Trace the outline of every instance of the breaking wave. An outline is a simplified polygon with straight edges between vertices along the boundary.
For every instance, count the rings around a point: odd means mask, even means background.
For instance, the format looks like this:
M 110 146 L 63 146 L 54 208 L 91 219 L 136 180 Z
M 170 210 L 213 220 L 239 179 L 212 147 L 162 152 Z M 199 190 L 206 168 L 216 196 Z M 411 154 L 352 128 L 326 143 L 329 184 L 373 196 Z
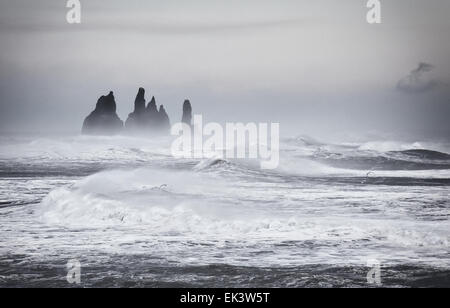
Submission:
M 2 178 L 0 209 L 0 230 L 3 234 L 0 253 L 19 253 L 36 256 L 54 256 L 56 250 L 72 257 L 74 252 L 93 256 L 103 255 L 140 254 L 174 264 L 225 264 L 263 267 L 294 266 L 301 264 L 365 264 L 368 258 L 388 259 L 391 263 L 423 263 L 450 267 L 448 258 L 450 206 L 448 195 L 450 178 L 446 145 L 386 143 L 331 144 L 304 137 L 285 140 L 281 143 L 280 166 L 274 170 L 261 170 L 258 160 L 214 158 L 205 159 L 183 159 L 171 157 L 169 149 L 170 139 L 148 140 L 124 137 L 110 138 L 72 137 L 68 139 L 44 139 L 9 142 L 0 146 L 0 171 Z
M 252 195 L 237 185 L 217 176 L 184 171 L 180 172 L 149 169 L 134 169 L 136 170 L 102 172 L 82 180 L 70 187 L 53 190 L 43 201 L 35 213 L 41 221 L 58 226 L 92 229 L 118 227 L 139 228 L 145 231 L 146 236 L 183 236 L 200 239 L 233 240 L 255 243 L 262 237 L 275 243 L 286 241 L 326 241 L 326 245 L 364 241 L 375 241 L 389 245 L 397 245 L 418 247 L 448 247 L 449 239 L 446 230 L 439 234 L 437 228 L 432 229 L 432 223 L 406 220 L 380 224 L 381 220 L 366 218 L 344 208 L 342 213 L 352 214 L 353 219 L 349 221 L 346 217 L 333 216 L 333 211 L 329 211 L 327 216 L 307 214 L 311 206 L 307 200 L 295 202 L 295 209 L 286 210 L 282 207 L 274 211 L 273 206 L 280 203 L 274 199 L 270 200 L 257 191 Z M 272 194 L 284 194 L 293 198 L 297 195 L 284 188 L 271 187 L 260 188 L 270 190 Z M 309 194 L 317 200 L 316 211 L 320 209 L 320 195 Z M 417 224 L 422 224 L 423 229 L 417 229 Z

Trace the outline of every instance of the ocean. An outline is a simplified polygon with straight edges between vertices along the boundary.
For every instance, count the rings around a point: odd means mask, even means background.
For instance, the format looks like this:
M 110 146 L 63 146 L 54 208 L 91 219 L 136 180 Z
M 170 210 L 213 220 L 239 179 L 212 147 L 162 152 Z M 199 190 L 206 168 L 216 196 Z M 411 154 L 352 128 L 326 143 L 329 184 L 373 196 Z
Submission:
M 367 280 L 371 259 L 380 263 L 381 287 L 450 287 L 450 144 L 443 142 L 410 142 L 373 140 L 347 143 L 325 143 L 303 136 L 282 139 L 280 153 L 280 166 L 274 170 L 261 170 L 258 163 L 250 160 L 192 159 L 174 158 L 170 153 L 171 138 L 97 137 L 79 136 L 39 137 L 2 135 L 0 142 L 0 287 L 373 287 Z M 70 260 L 79 260 L 81 267 L 81 282 L 77 285 L 68 284 L 66 264 Z

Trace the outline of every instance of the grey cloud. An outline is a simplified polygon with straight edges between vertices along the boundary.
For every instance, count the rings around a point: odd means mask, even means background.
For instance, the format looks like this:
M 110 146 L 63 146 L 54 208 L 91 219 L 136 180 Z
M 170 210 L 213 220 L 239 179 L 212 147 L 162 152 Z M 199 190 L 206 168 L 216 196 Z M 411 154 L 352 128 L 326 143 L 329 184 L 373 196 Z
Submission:
M 401 0 L 385 3 L 383 26 L 369 26 L 365 20 L 366 9 L 359 0 L 338 1 L 260 0 L 83 0 L 82 25 L 70 25 L 64 20 L 67 12 L 64 0 L 0 0 L 0 131 L 68 130 L 78 132 L 82 121 L 102 93 L 115 90 L 119 114 L 123 119 L 128 115 L 138 86 L 143 86 L 163 104 L 173 118 L 181 119 L 180 103 L 188 96 L 193 102 L 195 111 L 203 114 L 213 121 L 275 121 L 307 133 L 341 130 L 361 131 L 387 128 L 398 131 L 413 128 L 448 137 L 450 129 L 448 124 L 450 88 L 441 80 L 450 80 L 449 43 L 445 36 L 450 32 L 448 14 L 449 0 Z M 419 58 L 436 65 L 436 70 L 426 63 L 405 70 L 404 63 L 416 63 Z M 425 90 L 427 95 L 403 95 Z M 391 91 L 403 75 L 397 91 Z
M 273 28 L 297 26 L 303 22 L 294 9 L 277 10 L 281 6 L 267 1 L 268 7 L 264 10 L 260 8 L 264 1 L 248 1 L 242 4 L 238 1 L 234 4 L 224 5 L 228 1 L 199 0 L 187 2 L 181 1 L 152 1 L 130 0 L 125 4 L 121 1 L 112 1 L 92 0 L 88 2 L 82 2 L 82 23 L 76 26 L 68 24 L 65 19 L 67 11 L 65 1 L 49 0 L 34 1 L 24 0 L 0 0 L 0 33 L 23 33 L 86 32 L 97 31 L 118 33 L 125 32 L 134 33 L 172 35 L 221 33 L 219 32 L 262 31 Z M 235 10 L 238 3 L 239 10 Z M 254 9 L 260 7 L 259 11 Z
M 271 28 L 300 25 L 302 21 L 298 19 L 285 19 L 283 20 L 269 20 L 250 22 L 218 23 L 214 24 L 210 23 L 180 22 L 176 23 L 158 22 L 149 21 L 140 23 L 138 22 L 127 24 L 108 24 L 100 22 L 85 22 L 76 26 L 69 26 L 65 23 L 51 24 L 24 23 L 18 24 L 4 22 L 0 22 L 0 26 L 3 31 L 7 30 L 12 31 L 19 31 L 31 33 L 34 32 L 68 32 L 91 31 L 102 31 L 121 32 L 173 34 L 197 34 L 223 32 L 236 32 L 248 30 L 266 30 Z
M 429 77 L 428 74 L 433 71 L 435 67 L 431 64 L 423 62 L 421 62 L 416 69 L 412 70 L 409 75 L 403 78 L 399 81 L 397 85 L 397 89 L 403 92 L 412 93 L 416 93 L 427 92 L 433 90 L 439 86 L 440 82 L 436 80 Z

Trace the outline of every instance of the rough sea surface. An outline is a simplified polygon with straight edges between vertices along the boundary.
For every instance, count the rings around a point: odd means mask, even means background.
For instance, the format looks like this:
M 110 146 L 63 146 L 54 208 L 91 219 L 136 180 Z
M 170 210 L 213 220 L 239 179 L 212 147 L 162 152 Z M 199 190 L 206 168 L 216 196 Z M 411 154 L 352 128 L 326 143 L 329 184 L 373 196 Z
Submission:
M 0 287 L 373 287 L 366 279 L 370 260 L 380 261 L 382 287 L 450 287 L 450 146 L 445 143 L 418 142 L 410 143 L 380 141 L 333 144 L 318 142 L 306 136 L 282 140 L 279 169 L 262 171 L 256 161 L 244 160 L 174 158 L 170 153 L 169 138 L 93 137 L 80 136 L 47 138 L 2 136 L 0 140 Z M 73 258 L 81 263 L 81 285 L 70 285 L 66 280 L 66 263 Z

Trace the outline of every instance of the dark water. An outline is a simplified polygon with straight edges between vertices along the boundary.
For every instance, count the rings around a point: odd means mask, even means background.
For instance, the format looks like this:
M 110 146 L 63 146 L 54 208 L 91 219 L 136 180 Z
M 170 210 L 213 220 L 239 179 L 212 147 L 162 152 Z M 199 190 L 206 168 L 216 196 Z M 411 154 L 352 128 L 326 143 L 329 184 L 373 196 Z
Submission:
M 174 159 L 169 153 L 167 140 L 144 140 L 121 137 L 111 138 L 74 137 L 55 139 L 7 139 L 0 143 L 0 287 L 73 287 L 66 280 L 68 260 L 76 259 L 81 263 L 81 287 L 373 287 L 366 278 L 371 260 L 377 260 L 381 266 L 382 287 L 450 287 L 450 241 L 450 161 L 445 144 L 421 146 L 397 143 L 393 146 L 371 142 L 366 144 L 327 144 L 295 139 L 285 140 L 282 146 L 280 166 L 277 170 L 263 171 L 246 161 Z
M 382 281 L 380 285 L 367 283 L 367 267 L 355 266 L 310 265 L 298 267 L 264 268 L 254 267 L 243 267 L 215 264 L 203 266 L 165 266 L 153 263 L 144 256 L 108 255 L 93 263 L 91 259 L 79 260 L 90 264 L 82 268 L 82 280 L 80 285 L 71 285 L 67 283 L 66 278 L 67 272 L 65 263 L 42 263 L 10 260 L 24 260 L 24 255 L 3 256 L 0 262 L 0 275 L 7 278 L 0 279 L 1 287 L 57 287 L 61 288 L 78 287 L 113 287 L 190 288 L 277 288 L 281 287 L 292 288 L 356 288 L 377 287 L 402 288 L 406 287 L 421 288 L 427 287 L 445 288 L 450 286 L 450 270 L 423 266 L 423 267 L 405 265 L 381 268 Z

